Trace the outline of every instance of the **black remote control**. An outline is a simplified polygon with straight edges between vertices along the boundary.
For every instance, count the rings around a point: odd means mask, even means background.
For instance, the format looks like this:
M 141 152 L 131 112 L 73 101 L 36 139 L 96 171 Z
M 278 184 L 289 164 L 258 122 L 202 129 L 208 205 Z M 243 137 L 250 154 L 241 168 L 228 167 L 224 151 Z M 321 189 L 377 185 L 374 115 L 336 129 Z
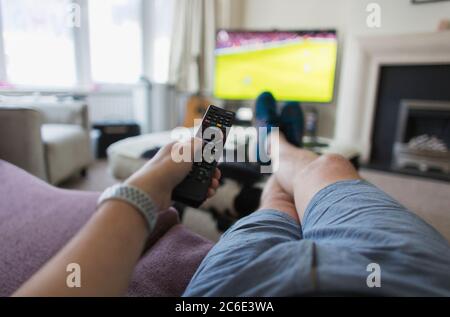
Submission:
M 210 106 L 207 111 L 203 119 L 202 124 L 198 132 L 197 137 L 203 139 L 203 144 L 202 153 L 211 153 L 212 157 L 203 157 L 206 155 L 201 155 L 201 162 L 194 162 L 193 169 L 187 177 L 181 184 L 177 186 L 172 194 L 172 199 L 177 202 L 182 203 L 191 207 L 197 208 L 206 201 L 209 188 L 217 166 L 218 162 L 223 154 L 223 150 L 230 130 L 235 120 L 235 113 L 215 106 Z M 216 148 L 222 149 L 222 153 L 217 153 Z

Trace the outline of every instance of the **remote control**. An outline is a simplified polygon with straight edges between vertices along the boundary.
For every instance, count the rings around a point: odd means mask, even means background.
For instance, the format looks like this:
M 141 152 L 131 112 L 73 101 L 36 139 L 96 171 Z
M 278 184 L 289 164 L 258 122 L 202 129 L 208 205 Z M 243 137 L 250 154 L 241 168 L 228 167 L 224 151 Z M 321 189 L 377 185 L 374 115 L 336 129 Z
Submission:
M 191 207 L 197 208 L 206 201 L 210 185 L 218 163 L 223 153 L 217 153 L 214 148 L 218 147 L 223 150 L 230 130 L 235 119 L 235 113 L 215 106 L 210 106 L 207 111 L 203 119 L 202 124 L 198 132 L 197 137 L 202 139 L 203 142 L 201 162 L 194 162 L 192 171 L 181 184 L 176 187 L 172 195 L 172 199 L 177 202 L 182 203 Z M 204 157 L 206 153 L 211 153 L 212 157 Z

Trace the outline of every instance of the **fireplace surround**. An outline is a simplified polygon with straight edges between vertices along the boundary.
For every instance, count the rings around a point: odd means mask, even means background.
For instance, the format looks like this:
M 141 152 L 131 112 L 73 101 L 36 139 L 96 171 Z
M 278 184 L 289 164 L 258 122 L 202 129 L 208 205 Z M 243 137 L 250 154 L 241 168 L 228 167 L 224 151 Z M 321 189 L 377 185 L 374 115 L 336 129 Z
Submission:
M 340 93 L 337 117 L 336 139 L 349 143 L 355 144 L 361 150 L 361 163 L 366 166 L 372 165 L 375 150 L 373 139 L 376 126 L 377 114 L 379 110 L 379 92 L 383 73 L 386 68 L 405 66 L 418 67 L 450 66 L 450 31 L 412 34 L 357 36 L 347 43 L 348 48 L 345 53 L 352 56 L 346 59 L 352 62 L 345 65 L 346 71 L 342 79 L 344 83 Z M 450 83 L 446 83 L 440 91 L 447 92 L 449 97 L 421 94 L 423 88 L 419 86 L 413 89 L 414 94 L 401 96 L 392 103 L 398 110 L 391 115 L 391 124 L 387 128 L 393 136 L 390 144 L 387 148 L 392 155 L 397 128 L 397 122 L 401 101 L 405 99 L 441 101 L 450 99 Z M 392 158 L 386 160 L 383 169 L 392 171 Z

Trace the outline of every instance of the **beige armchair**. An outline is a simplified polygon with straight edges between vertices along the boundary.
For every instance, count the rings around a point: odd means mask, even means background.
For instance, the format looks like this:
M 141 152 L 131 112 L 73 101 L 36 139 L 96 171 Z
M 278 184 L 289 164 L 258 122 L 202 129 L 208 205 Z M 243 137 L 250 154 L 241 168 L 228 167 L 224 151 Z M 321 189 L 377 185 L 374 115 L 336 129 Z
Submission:
M 52 184 L 60 183 L 76 173 L 85 172 L 92 160 L 92 156 L 90 148 L 90 132 L 87 106 L 82 103 L 55 103 L 53 104 L 33 104 L 33 106 L 10 106 L 0 105 L 0 158 L 9 162 Z

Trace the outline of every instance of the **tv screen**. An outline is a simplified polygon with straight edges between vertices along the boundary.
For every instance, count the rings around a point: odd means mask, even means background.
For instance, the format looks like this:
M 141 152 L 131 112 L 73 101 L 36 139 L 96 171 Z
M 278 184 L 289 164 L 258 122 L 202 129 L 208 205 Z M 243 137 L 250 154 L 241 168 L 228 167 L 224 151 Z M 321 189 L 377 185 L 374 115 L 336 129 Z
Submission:
M 333 101 L 337 55 L 337 36 L 335 31 L 301 31 L 291 32 L 271 31 L 267 32 L 259 31 L 238 31 L 220 30 L 217 34 L 216 48 L 215 52 L 216 58 L 214 94 L 218 99 L 235 100 L 252 100 L 265 91 L 270 91 L 278 100 L 326 103 Z

